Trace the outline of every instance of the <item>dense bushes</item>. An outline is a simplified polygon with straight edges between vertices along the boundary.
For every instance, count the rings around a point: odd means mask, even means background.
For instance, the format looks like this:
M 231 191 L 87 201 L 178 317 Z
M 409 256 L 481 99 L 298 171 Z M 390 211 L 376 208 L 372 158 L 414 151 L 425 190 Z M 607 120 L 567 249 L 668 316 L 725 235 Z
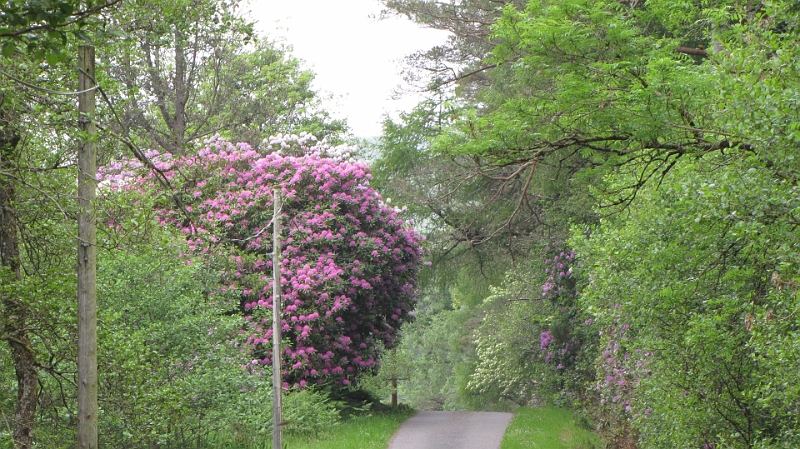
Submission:
M 220 284 L 209 292 L 222 306 L 246 315 L 249 352 L 253 371 L 271 363 L 272 243 L 270 226 L 273 186 L 280 186 L 285 198 L 282 211 L 286 236 L 282 250 L 283 332 L 292 344 L 286 347 L 284 377 L 290 385 L 302 387 L 311 382 L 321 384 L 328 378 L 346 385 L 354 380 L 358 372 L 373 369 L 379 347 L 391 347 L 401 324 L 409 319 L 416 297 L 416 273 L 421 262 L 419 238 L 369 185 L 368 166 L 346 160 L 346 147 L 333 148 L 307 135 L 275 137 L 272 141 L 273 152 L 265 155 L 252 150 L 247 144 L 233 144 L 214 138 L 195 156 L 176 158 L 164 154 L 155 158 L 156 164 L 174 184 L 183 208 L 177 208 L 174 201 L 158 205 L 160 224 L 177 226 L 186 235 L 192 252 L 207 259 Z M 142 169 L 139 161 L 124 161 L 111 167 L 104 175 L 108 183 L 148 195 L 157 187 L 147 182 L 157 174 Z
M 166 155 L 148 154 L 175 189 L 168 193 L 146 179 L 153 174 L 132 160 L 111 164 L 100 185 L 103 197 L 100 262 L 98 272 L 100 348 L 100 442 L 111 447 L 194 447 L 227 443 L 254 444 L 265 440 L 271 431 L 270 320 L 272 184 L 284 186 L 284 334 L 289 342 L 284 358 L 286 432 L 313 436 L 338 422 L 340 405 L 320 389 L 306 389 L 310 383 L 345 385 L 376 368 L 378 351 L 395 343 L 397 328 L 410 318 L 415 299 L 415 275 L 422 258 L 419 238 L 369 186 L 368 166 L 348 160 L 347 147 L 332 148 L 306 135 L 274 138 L 270 154 L 262 154 L 215 139 L 196 156 L 173 159 Z M 43 378 L 42 410 L 37 441 L 52 448 L 73 447 L 75 435 L 73 359 L 52 363 L 58 370 Z M 2 394 L 0 406 L 10 405 L 12 398 Z M 67 348 L 71 341 L 67 332 L 63 343 Z
M 439 248 L 432 256 L 442 271 L 426 295 L 440 294 L 444 306 L 428 312 L 428 328 L 409 328 L 408 350 L 423 354 L 435 328 L 457 329 L 439 344 L 457 347 L 464 362 L 450 372 L 460 406 L 506 406 L 547 401 L 583 408 L 611 446 L 627 448 L 756 448 L 797 446 L 797 356 L 800 199 L 798 166 L 800 68 L 795 57 L 798 40 L 797 5 L 793 2 L 689 2 L 670 0 L 639 2 L 569 0 L 509 2 L 500 10 L 480 2 L 463 2 L 456 11 L 415 8 L 410 1 L 391 3 L 420 22 L 448 29 L 469 15 L 492 33 L 465 32 L 447 44 L 453 55 L 472 51 L 476 61 L 458 81 L 468 88 L 440 94 L 456 97 L 428 115 L 408 115 L 387 127 L 382 164 L 413 178 L 412 182 L 383 181 L 415 204 Z M 563 240 L 582 264 L 551 280 L 553 257 L 545 247 Z M 459 302 L 454 294 L 480 282 L 488 287 L 478 300 Z M 420 57 L 420 67 L 446 56 L 433 51 Z M 438 173 L 414 168 L 414 160 L 445 168 Z M 451 273 L 468 271 L 480 280 L 459 278 Z M 564 277 L 573 284 L 561 291 L 555 288 Z M 429 350 L 430 361 L 443 358 Z

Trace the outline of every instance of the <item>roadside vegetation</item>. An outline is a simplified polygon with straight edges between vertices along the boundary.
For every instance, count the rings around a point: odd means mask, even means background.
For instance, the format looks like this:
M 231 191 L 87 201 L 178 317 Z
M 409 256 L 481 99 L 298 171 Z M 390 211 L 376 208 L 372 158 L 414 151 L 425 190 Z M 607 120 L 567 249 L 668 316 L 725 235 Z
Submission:
M 396 433 L 403 421 L 404 421 L 414 413 L 409 409 L 402 409 L 398 411 L 374 413 L 353 416 L 327 431 L 314 437 L 289 435 L 286 440 L 289 447 L 299 449 L 386 449 L 392 436 Z
M 384 399 L 399 384 L 400 401 L 418 409 L 518 410 L 507 444 L 584 449 L 598 443 L 580 429 L 595 428 L 605 446 L 624 449 L 691 448 L 772 449 L 800 446 L 800 227 L 800 4 L 795 0 L 452 0 L 382 0 L 385 11 L 452 34 L 445 44 L 408 57 L 406 79 L 429 97 L 411 111 L 386 118 L 383 135 L 359 154 L 344 122 L 330 118 L 313 88 L 313 75 L 283 46 L 256 35 L 244 0 L 44 0 L 4 2 L 0 23 L 0 449 L 75 448 L 78 394 L 76 250 L 94 245 L 75 240 L 79 210 L 75 143 L 85 139 L 74 105 L 77 46 L 92 42 L 97 56 L 96 160 L 102 174 L 95 203 L 97 242 L 99 441 L 107 448 L 263 448 L 271 427 L 272 187 L 283 188 L 283 275 L 287 443 L 346 448 L 345 441 L 385 443 L 405 415 L 354 415 L 339 424 L 344 405 L 338 391 L 359 386 Z M 566 409 L 579 411 L 589 424 L 577 426 Z M 370 153 L 371 168 L 358 159 Z
M 571 0 L 454 1 L 386 0 L 387 8 L 424 26 L 453 32 L 447 44 L 408 57 L 408 78 L 432 94 L 413 111 L 386 120 L 373 185 L 407 209 L 425 232 L 432 269 L 424 273 L 416 320 L 406 325 L 397 360 L 407 360 L 409 376 L 401 385 L 401 397 L 420 408 L 512 410 L 519 406 L 555 405 L 581 410 L 611 448 L 752 448 L 800 447 L 800 299 L 800 199 L 800 66 L 797 62 L 800 26 L 797 1 Z
M 599 449 L 604 447 L 599 437 L 585 426 L 589 423 L 584 419 L 579 419 L 573 411 L 563 408 L 549 407 L 531 408 L 523 407 L 516 410 L 512 421 L 506 432 L 500 449 L 530 449 L 534 448 L 549 449 Z
M 340 421 L 330 423 L 323 428 L 319 428 L 312 432 L 300 432 L 289 429 L 284 433 L 284 444 L 287 448 L 296 449 L 386 449 L 392 436 L 396 433 L 402 422 L 414 413 L 409 407 L 377 412 L 360 412 Z M 272 449 L 271 435 L 267 434 L 257 441 L 237 441 L 235 433 L 218 434 L 215 439 L 209 441 L 211 447 L 222 449 Z

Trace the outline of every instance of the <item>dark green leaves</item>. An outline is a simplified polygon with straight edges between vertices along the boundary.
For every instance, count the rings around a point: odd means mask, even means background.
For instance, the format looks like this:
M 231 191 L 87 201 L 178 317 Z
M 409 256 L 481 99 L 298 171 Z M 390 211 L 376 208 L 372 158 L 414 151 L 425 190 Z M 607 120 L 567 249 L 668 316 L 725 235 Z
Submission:
M 0 49 L 0 53 L 1 53 L 3 57 L 9 57 L 14 54 L 16 47 L 13 41 L 6 41 L 2 43 L 2 48 Z

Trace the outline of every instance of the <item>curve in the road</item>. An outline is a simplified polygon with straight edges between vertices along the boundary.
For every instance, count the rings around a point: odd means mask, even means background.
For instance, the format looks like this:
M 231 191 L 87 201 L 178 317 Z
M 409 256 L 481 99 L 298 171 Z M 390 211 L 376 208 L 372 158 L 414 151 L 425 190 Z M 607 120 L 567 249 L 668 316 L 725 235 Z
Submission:
M 499 449 L 505 431 L 512 418 L 512 413 L 482 412 L 463 412 L 421 411 L 403 423 L 399 430 L 390 443 L 389 449 Z

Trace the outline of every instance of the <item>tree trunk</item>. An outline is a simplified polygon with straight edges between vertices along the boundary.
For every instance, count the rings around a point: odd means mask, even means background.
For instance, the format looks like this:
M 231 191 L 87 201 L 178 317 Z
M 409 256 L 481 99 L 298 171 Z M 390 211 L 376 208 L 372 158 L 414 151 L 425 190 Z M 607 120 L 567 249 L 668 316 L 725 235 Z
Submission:
M 22 301 L 7 294 L 0 294 L 0 303 L 5 317 L 0 334 L 8 341 L 17 379 L 17 400 L 14 420 L 13 441 L 17 449 L 32 449 L 34 423 L 38 394 L 38 372 L 36 366 L 35 355 L 32 349 L 26 326 L 28 310 Z M 11 283 L 21 280 L 21 269 L 17 222 L 14 208 L 15 194 L 14 180 L 2 173 L 12 171 L 14 154 L 20 138 L 7 121 L 0 119 L 0 284 Z
M 175 73 L 173 79 L 174 93 L 175 97 L 174 102 L 175 113 L 173 122 L 175 126 L 170 130 L 173 137 L 173 143 L 176 148 L 180 149 L 180 154 L 184 153 L 186 149 L 186 105 L 188 101 L 188 93 L 189 87 L 187 84 L 185 45 L 180 33 L 176 28 L 174 35 L 175 53 Z

